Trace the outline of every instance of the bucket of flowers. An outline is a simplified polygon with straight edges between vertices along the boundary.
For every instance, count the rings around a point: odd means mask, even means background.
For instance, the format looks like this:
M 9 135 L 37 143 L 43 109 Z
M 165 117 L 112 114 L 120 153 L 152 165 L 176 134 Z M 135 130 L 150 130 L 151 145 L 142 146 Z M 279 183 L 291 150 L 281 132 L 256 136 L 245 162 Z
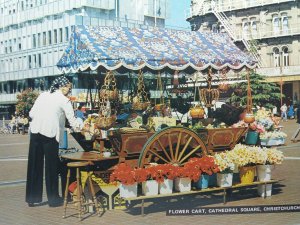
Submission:
M 271 180 L 272 176 L 272 171 L 275 167 L 275 165 L 280 164 L 281 164 L 284 158 L 283 152 L 278 150 L 275 148 L 263 148 L 263 150 L 257 158 L 261 160 L 258 161 L 257 170 L 258 181 L 259 181 L 263 182 Z M 271 196 L 272 192 L 272 184 L 266 184 L 266 186 L 264 185 L 258 185 L 258 193 L 261 197 L 265 197 L 265 191 L 264 191 L 266 188 L 266 197 Z
M 261 145 L 266 146 L 274 146 L 281 145 L 285 144 L 285 139 L 286 141 L 287 134 L 281 131 L 271 131 L 269 132 L 265 132 L 260 135 L 261 141 Z
M 234 163 L 239 169 L 239 171 L 240 179 L 241 183 L 246 184 L 253 183 L 255 176 L 256 167 L 257 159 L 257 153 L 261 151 L 261 147 L 242 145 L 244 144 L 237 144 L 229 153 L 230 157 Z
M 197 181 L 196 179 L 194 182 L 195 187 L 199 189 L 203 189 L 208 188 L 210 181 L 210 179 L 214 179 L 212 175 L 220 171 L 217 165 L 214 160 L 214 157 L 212 156 L 204 156 L 200 158 L 191 158 L 187 163 L 194 167 L 200 171 L 200 175 Z
M 136 171 L 131 167 L 125 163 L 120 163 L 114 167 L 114 170 L 110 176 L 110 181 L 111 183 L 115 183 L 119 185 L 120 196 L 124 198 L 135 197 L 137 196 L 137 180 Z
M 226 151 L 214 155 L 215 162 L 219 169 L 219 171 L 217 174 L 217 185 L 221 187 L 228 187 L 232 186 L 233 175 L 234 165 L 233 161 L 231 158 L 230 154 L 228 154 L 228 151 Z
M 194 165 L 186 163 L 183 167 L 174 167 L 175 171 L 175 177 L 176 175 L 175 182 L 175 190 L 181 192 L 186 192 L 191 191 L 191 183 L 192 179 L 194 181 L 198 180 L 201 174 L 201 172 L 198 168 L 197 170 Z

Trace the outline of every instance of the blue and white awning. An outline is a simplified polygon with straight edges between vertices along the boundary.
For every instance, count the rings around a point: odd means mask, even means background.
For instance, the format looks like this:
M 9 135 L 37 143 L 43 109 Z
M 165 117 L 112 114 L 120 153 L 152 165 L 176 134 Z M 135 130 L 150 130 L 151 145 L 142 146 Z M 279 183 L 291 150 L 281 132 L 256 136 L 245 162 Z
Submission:
M 71 36 L 69 45 L 61 58 L 57 64 L 58 68 L 65 73 L 84 71 L 88 69 L 95 70 L 99 67 L 103 67 L 108 70 L 115 70 L 120 68 L 124 68 L 130 70 L 139 70 L 146 67 L 152 70 L 161 70 L 167 68 L 180 71 L 191 68 L 197 71 L 201 71 L 211 67 L 217 70 L 226 69 L 240 70 L 245 67 L 252 69 L 256 67 L 256 61 L 238 48 L 227 34 L 219 33 L 204 33 L 193 31 L 186 31 L 156 28 L 142 29 L 134 29 L 118 27 L 104 27 L 82 26 L 76 26 Z

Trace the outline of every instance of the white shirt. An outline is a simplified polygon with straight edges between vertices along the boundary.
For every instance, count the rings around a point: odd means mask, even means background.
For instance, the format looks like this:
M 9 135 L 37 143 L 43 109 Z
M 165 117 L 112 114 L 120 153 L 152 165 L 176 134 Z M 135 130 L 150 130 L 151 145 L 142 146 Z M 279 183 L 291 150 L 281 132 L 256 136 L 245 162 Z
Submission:
M 33 133 L 39 133 L 50 138 L 55 137 L 58 142 L 63 141 L 63 135 L 65 124 L 65 119 L 67 118 L 72 128 L 77 130 L 82 128 L 82 125 L 76 120 L 72 106 L 70 100 L 66 96 L 65 97 L 59 89 L 53 93 L 47 92 L 40 94 L 28 115 L 33 119 L 30 125 L 30 131 Z

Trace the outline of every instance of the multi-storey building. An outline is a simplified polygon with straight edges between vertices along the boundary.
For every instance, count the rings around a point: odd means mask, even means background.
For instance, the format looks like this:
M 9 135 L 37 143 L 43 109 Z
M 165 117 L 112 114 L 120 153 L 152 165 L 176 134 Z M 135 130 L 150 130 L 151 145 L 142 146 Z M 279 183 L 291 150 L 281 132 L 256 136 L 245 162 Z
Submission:
M 286 97 L 282 100 L 289 104 L 300 100 L 300 4 L 300 0 L 192 0 L 190 8 L 187 12 L 187 19 L 190 23 L 193 30 L 220 32 L 227 32 L 237 44 L 244 47 L 254 55 L 259 61 L 260 68 L 256 69 L 259 74 L 266 75 L 269 82 L 277 82 L 281 84 Z
M 16 103 L 16 94 L 27 88 L 43 90 L 47 88 L 54 77 L 61 74 L 56 65 L 66 46 L 67 46 L 70 35 L 74 26 L 79 25 L 112 26 L 126 26 L 130 27 L 151 26 L 164 26 L 168 8 L 167 0 L 145 0 L 141 1 L 135 0 L 0 0 L 0 107 L 6 104 Z M 73 76 L 73 82 L 76 88 L 85 88 L 86 81 L 84 81 L 84 77 L 77 74 Z

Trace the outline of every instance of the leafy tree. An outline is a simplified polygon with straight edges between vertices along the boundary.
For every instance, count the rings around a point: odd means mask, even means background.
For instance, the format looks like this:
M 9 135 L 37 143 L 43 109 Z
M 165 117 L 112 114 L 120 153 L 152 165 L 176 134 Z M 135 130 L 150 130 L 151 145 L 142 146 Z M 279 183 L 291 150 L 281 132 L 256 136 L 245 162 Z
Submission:
M 19 114 L 21 114 L 27 117 L 29 116 L 29 112 L 33 105 L 39 94 L 38 92 L 32 90 L 32 89 L 29 89 L 22 91 L 22 93 L 18 94 L 17 97 L 16 112 Z
M 250 83 L 252 99 L 253 105 L 256 106 L 258 105 L 267 108 L 271 109 L 272 108 L 279 103 L 280 99 L 280 88 L 278 84 L 274 83 L 266 82 L 266 80 L 264 76 L 258 74 L 253 71 L 250 74 L 249 79 L 250 77 Z M 234 89 L 234 91 L 231 96 L 228 100 L 231 103 L 243 105 L 247 105 L 247 82 L 248 81 L 240 83 L 236 83 L 230 86 Z M 242 79 L 247 80 L 247 78 L 246 74 L 242 74 Z

